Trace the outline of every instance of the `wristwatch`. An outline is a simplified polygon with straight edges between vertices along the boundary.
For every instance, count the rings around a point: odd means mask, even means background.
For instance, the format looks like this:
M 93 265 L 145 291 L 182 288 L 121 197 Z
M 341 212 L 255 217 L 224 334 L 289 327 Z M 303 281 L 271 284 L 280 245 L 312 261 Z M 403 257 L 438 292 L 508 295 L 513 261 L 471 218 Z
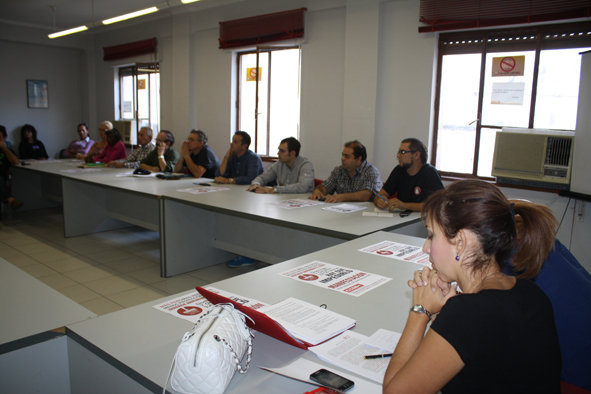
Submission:
M 432 313 L 431 313 L 425 308 L 422 305 L 418 304 L 411 307 L 410 311 L 418 313 L 425 313 L 430 321 L 432 317 Z

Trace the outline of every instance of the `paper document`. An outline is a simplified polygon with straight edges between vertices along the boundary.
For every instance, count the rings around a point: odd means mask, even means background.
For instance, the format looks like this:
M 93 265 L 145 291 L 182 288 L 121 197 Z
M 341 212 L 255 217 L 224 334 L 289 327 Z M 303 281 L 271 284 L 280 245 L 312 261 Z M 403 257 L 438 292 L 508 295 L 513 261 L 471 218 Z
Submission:
M 394 217 L 394 214 L 393 213 L 385 212 L 364 212 L 363 211 L 362 216 L 371 217 L 379 217 L 390 218 Z
M 351 213 L 367 209 L 367 207 L 358 205 L 348 204 L 341 204 L 337 205 L 330 205 L 321 209 L 325 210 L 340 213 Z
M 359 296 L 390 281 L 392 279 L 380 275 L 318 261 L 313 261 L 279 274 L 284 276 L 313 285 L 340 292 L 347 295 Z
M 359 251 L 384 257 L 395 259 L 403 260 L 430 267 L 431 265 L 429 261 L 429 255 L 423 252 L 421 247 L 409 245 L 391 241 L 384 241 L 359 249 Z
M 293 209 L 324 204 L 323 202 L 314 200 L 304 199 L 289 199 L 287 200 L 283 200 L 279 202 L 276 203 L 278 206 L 284 209 Z
M 392 353 L 401 335 L 393 331 L 383 330 L 375 337 L 376 334 L 372 335 L 371 339 L 364 335 L 352 331 L 348 331 L 337 337 L 323 344 L 308 349 L 314 353 L 321 359 L 360 375 L 380 384 L 382 383 L 390 358 L 383 358 L 366 360 L 364 356 L 368 355 L 386 353 Z M 394 347 L 385 348 L 373 346 L 377 343 L 381 345 L 388 344 L 389 347 L 394 342 Z
M 355 320 L 351 318 L 306 302 L 295 298 L 289 298 L 281 302 L 260 308 L 260 311 L 280 324 L 295 337 L 311 345 L 316 345 L 325 341 L 349 329 L 355 325 Z
M 168 313 L 172 315 L 195 323 L 203 313 L 213 306 L 208 300 L 195 290 L 193 290 L 175 298 L 154 306 L 155 309 Z M 240 304 L 245 305 L 253 309 L 259 309 L 266 305 L 266 304 L 254 299 L 247 298 L 212 287 L 207 287 L 207 290 L 219 294 L 232 300 Z
M 179 189 L 176 191 L 194 194 L 200 194 L 228 190 L 230 189 L 226 187 L 210 186 L 203 186 L 199 187 L 194 187 L 182 189 Z
M 336 369 L 328 367 L 319 363 L 302 358 L 298 358 L 293 362 L 282 367 L 277 367 L 273 368 L 261 366 L 259 368 L 293 379 L 319 386 L 319 384 L 310 380 L 309 377 L 311 374 L 319 369 L 324 368 L 332 371 L 351 380 L 355 383 L 353 387 L 347 391 L 347 394 L 353 393 L 370 394 L 376 393 L 377 394 L 382 392 L 382 385 L 376 383 L 345 372 L 342 372 Z

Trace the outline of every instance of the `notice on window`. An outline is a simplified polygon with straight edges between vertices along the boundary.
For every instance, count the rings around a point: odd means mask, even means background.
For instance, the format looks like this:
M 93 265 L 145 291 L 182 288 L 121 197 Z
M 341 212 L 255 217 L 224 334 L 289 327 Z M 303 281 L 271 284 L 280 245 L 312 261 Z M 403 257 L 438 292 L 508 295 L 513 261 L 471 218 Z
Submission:
M 184 294 L 160 304 L 152 306 L 153 308 L 191 322 L 195 324 L 202 314 L 210 309 L 213 305 L 196 290 Z M 259 309 L 268 305 L 257 300 L 244 297 L 212 287 L 206 287 L 207 290 L 219 294 L 236 302 L 254 309 Z
M 388 258 L 402 260 L 430 267 L 429 255 L 423 252 L 421 247 L 404 244 L 391 241 L 384 241 L 359 249 L 359 251 L 366 253 L 377 255 Z
M 523 105 L 524 96 L 525 84 L 524 82 L 509 82 L 507 83 L 493 83 L 492 87 L 491 104 L 521 105 Z
M 525 55 L 521 56 L 517 56 L 495 57 L 492 60 L 492 77 L 507 76 L 524 76 Z
M 390 281 L 392 279 L 375 274 L 369 273 L 354 269 L 335 265 L 319 261 L 314 261 L 278 274 L 296 280 L 342 293 L 355 296 L 359 296 Z

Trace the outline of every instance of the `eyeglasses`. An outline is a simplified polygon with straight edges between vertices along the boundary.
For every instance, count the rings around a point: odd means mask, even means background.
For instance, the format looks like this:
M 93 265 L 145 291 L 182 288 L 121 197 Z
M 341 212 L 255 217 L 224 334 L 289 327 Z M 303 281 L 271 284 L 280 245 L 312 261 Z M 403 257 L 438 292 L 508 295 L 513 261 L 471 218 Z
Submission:
M 406 150 L 402 149 L 398 151 L 398 154 L 405 155 L 403 154 L 410 153 L 414 153 L 417 151 L 415 150 Z

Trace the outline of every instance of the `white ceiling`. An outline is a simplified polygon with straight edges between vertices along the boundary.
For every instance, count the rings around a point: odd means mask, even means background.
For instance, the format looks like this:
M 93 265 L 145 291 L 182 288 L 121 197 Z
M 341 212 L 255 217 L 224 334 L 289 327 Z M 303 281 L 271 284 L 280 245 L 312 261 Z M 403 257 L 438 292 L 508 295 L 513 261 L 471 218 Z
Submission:
M 0 21 L 2 22 L 34 27 L 46 28 L 50 30 L 61 30 L 87 24 L 92 24 L 108 18 L 154 6 L 161 8 L 181 6 L 180 0 L 0 0 Z

